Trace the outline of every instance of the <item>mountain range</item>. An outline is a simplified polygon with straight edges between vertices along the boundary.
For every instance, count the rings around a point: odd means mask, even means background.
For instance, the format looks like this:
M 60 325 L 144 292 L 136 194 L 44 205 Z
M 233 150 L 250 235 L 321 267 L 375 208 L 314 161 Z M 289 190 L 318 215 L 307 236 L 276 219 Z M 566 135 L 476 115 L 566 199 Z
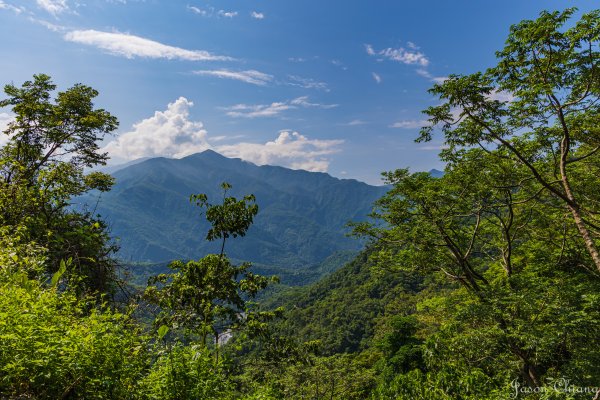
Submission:
M 222 195 L 220 184 L 226 181 L 233 186 L 229 194 L 238 197 L 253 193 L 260 210 L 245 238 L 231 239 L 225 251 L 231 258 L 289 269 L 315 266 L 334 253 L 360 249 L 363 244 L 356 239 L 348 236 L 347 222 L 364 220 L 371 210 L 373 202 L 386 192 L 387 187 L 373 186 L 352 179 L 337 179 L 327 174 L 272 166 L 260 166 L 238 159 L 227 158 L 213 151 L 208 150 L 181 159 L 153 158 L 134 163 L 112 173 L 116 181 L 111 191 L 104 193 L 90 193 L 78 199 L 78 207 L 85 207 L 102 216 L 119 242 L 121 260 L 133 262 L 164 262 L 175 259 L 196 259 L 210 252 L 219 252 L 218 244 L 207 242 L 205 237 L 209 227 L 202 214 L 202 210 L 188 201 L 191 194 L 206 193 L 211 203 L 218 203 Z

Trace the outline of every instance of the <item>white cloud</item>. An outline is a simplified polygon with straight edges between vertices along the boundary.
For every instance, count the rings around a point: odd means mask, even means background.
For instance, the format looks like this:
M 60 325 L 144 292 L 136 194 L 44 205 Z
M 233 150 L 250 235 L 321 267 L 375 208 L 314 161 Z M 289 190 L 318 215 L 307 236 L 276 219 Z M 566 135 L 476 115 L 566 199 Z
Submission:
M 263 86 L 272 81 L 274 77 L 271 75 L 260 72 L 255 70 L 237 71 L 233 71 L 225 69 L 221 69 L 219 70 L 201 70 L 193 71 L 194 74 L 198 75 L 209 76 L 213 76 L 224 79 L 229 79 L 238 80 L 247 83 L 256 85 Z
M 328 140 L 310 139 L 296 132 L 282 131 L 275 140 L 264 143 L 246 143 L 244 142 L 232 145 L 224 145 L 215 149 L 227 157 L 238 157 L 251 162 L 261 165 L 279 165 L 295 169 L 301 169 L 318 172 L 327 172 L 330 162 L 326 156 L 340 151 L 339 146 L 345 142 L 342 140 Z
M 382 82 L 382 79 L 380 75 L 374 72 L 372 74 L 373 78 L 378 84 Z
M 228 117 L 229 116 L 237 118 L 243 117 L 242 118 L 271 117 L 279 115 L 282 112 L 291 108 L 296 108 L 284 102 L 275 102 L 268 105 L 253 105 L 239 104 L 226 108 Z
M 217 14 L 222 17 L 228 18 L 232 18 L 238 15 L 238 12 L 236 11 L 229 11 L 219 10 Z
M 443 144 L 435 145 L 437 144 L 432 144 L 430 145 L 426 145 L 417 147 L 418 150 L 425 151 L 440 151 L 449 147 Z
M 14 121 L 15 116 L 13 114 L 5 113 L 1 112 L 3 113 L 0 113 L 0 147 L 5 145 L 8 141 L 10 137 L 3 132 L 7 129 L 10 122 Z
M 289 82 L 287 82 L 288 85 L 293 86 L 301 87 L 307 89 L 313 89 L 322 90 L 328 92 L 330 91 L 326 82 L 320 82 L 310 78 L 304 78 L 299 76 L 293 75 L 288 75 Z
M 208 149 L 210 146 L 207 141 L 207 133 L 201 122 L 189 120 L 189 110 L 194 104 L 183 96 L 168 105 L 165 111 L 156 111 L 154 115 L 135 124 L 132 130 L 123 134 L 105 146 L 102 150 L 108 152 L 110 156 L 120 161 L 138 159 L 136 158 L 162 156 L 178 158 Z
M 37 5 L 49 13 L 55 16 L 64 12 L 69 11 L 69 7 L 66 0 L 36 0 Z
M 417 74 L 430 80 L 433 82 L 440 84 L 444 82 L 444 81 L 448 79 L 448 77 L 439 77 L 433 76 L 430 72 L 425 69 L 421 68 L 420 68 L 416 70 Z
M 261 20 L 265 18 L 265 17 L 264 13 L 255 11 L 252 11 L 251 16 L 252 18 Z
M 402 121 L 398 121 L 389 126 L 392 128 L 409 129 L 420 128 L 428 125 L 428 121 L 426 120 L 404 120 Z
M 396 49 L 392 48 L 388 48 L 378 51 L 375 50 L 371 45 L 367 44 L 365 47 L 367 54 L 371 56 L 377 56 L 383 59 L 387 59 L 409 65 L 419 65 L 425 68 L 429 63 L 428 58 L 421 52 L 417 50 L 415 45 L 410 46 L 408 50 L 402 47 Z
M 24 7 L 18 7 L 11 4 L 8 4 L 6 3 L 2 0 L 0 0 L 0 9 L 3 9 L 11 11 L 15 13 L 16 14 L 20 14 L 26 10 Z
M 156 111 L 154 115 L 135 124 L 132 129 L 107 144 L 102 150 L 107 151 L 116 163 L 144 157 L 155 157 L 159 156 L 179 158 L 209 149 L 213 149 L 228 157 L 237 157 L 261 165 L 267 164 L 323 172 L 327 171 L 330 161 L 327 156 L 340 151 L 339 146 L 345 141 L 341 140 L 332 140 L 310 139 L 296 132 L 281 131 L 275 140 L 264 143 L 243 142 L 232 144 L 210 145 L 227 140 L 238 139 L 242 136 L 221 136 L 209 137 L 201 122 L 191 120 L 189 113 L 193 103 L 182 96 L 168 105 L 165 111 Z M 0 114 L 0 126 L 13 118 L 7 114 Z
M 363 125 L 367 124 L 367 122 L 359 119 L 355 119 L 351 121 L 342 125 L 346 126 L 356 126 Z
M 293 62 L 299 63 L 306 62 L 307 60 L 306 58 L 298 57 L 290 57 L 289 56 L 288 61 Z
M 75 30 L 65 34 L 65 40 L 78 43 L 97 47 L 114 55 L 123 56 L 127 58 L 141 57 L 144 58 L 154 58 L 175 59 L 193 61 L 214 61 L 233 60 L 230 57 L 214 55 L 206 51 L 200 50 L 189 50 L 163 44 L 152 40 L 129 34 L 116 32 L 105 32 L 93 30 Z
M 487 97 L 492 100 L 496 100 L 502 102 L 512 102 L 515 100 L 515 96 L 509 92 L 503 91 L 499 91 L 495 90 Z
M 309 97 L 310 96 L 301 96 L 290 101 L 290 104 L 307 108 L 312 108 L 310 107 L 325 109 L 329 109 L 334 108 L 340 106 L 337 104 L 330 104 L 312 103 L 308 101 Z
M 207 10 L 194 6 L 189 6 L 188 4 L 187 9 L 189 10 L 196 14 L 203 16 L 207 16 L 212 14 L 214 10 L 212 9 Z
M 249 105 L 245 104 L 239 104 L 224 108 L 228 116 L 236 118 L 248 118 L 273 117 L 278 115 L 287 110 L 301 108 L 313 108 L 330 109 L 339 106 L 336 104 L 331 104 L 311 103 L 308 96 L 303 96 L 291 100 L 280 102 L 274 102 L 270 104 Z

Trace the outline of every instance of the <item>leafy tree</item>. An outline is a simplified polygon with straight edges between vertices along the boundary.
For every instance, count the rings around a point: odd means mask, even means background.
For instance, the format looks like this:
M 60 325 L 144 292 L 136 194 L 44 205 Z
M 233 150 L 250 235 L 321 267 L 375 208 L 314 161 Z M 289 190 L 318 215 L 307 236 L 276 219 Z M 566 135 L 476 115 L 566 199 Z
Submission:
M 386 223 L 377 225 L 357 224 L 357 231 L 373 237 L 379 250 L 375 258 L 383 268 L 417 270 L 433 279 L 447 278 L 455 288 L 422 302 L 417 317 L 429 325 L 430 336 L 425 345 L 426 365 L 425 382 L 455 382 L 441 389 L 449 396 L 464 383 L 463 374 L 497 388 L 506 387 L 513 378 L 532 388 L 542 387 L 546 380 L 568 375 L 576 385 L 593 385 L 599 353 L 589 348 L 589 340 L 598 340 L 594 327 L 600 316 L 597 311 L 598 271 L 597 255 L 598 175 L 597 137 L 599 81 L 597 76 L 599 12 L 592 12 L 564 32 L 560 30 L 574 10 L 557 13 L 543 12 L 536 21 L 525 21 L 511 28 L 511 32 L 497 68 L 467 76 L 454 76 L 430 90 L 445 102 L 426 111 L 433 125 L 422 130 L 420 140 L 431 140 L 436 125 L 440 125 L 448 147 L 441 154 L 447 165 L 444 176 L 436 179 L 425 173 L 410 174 L 406 169 L 384 174 L 393 188 L 379 202 L 374 216 Z M 448 365 L 470 373 L 448 375 Z
M 480 146 L 498 159 L 506 158 L 523 167 L 527 174 L 527 180 L 534 182 L 539 193 L 547 192 L 569 211 L 590 259 L 584 263 L 600 271 L 600 255 L 597 242 L 600 231 L 597 194 L 588 185 L 592 176 L 598 176 L 598 151 L 600 147 L 600 115 L 598 107 L 600 92 L 599 65 L 600 9 L 586 14 L 569 29 L 561 30 L 576 10 L 572 8 L 561 12 L 542 12 L 539 18 L 533 21 L 526 20 L 512 27 L 504 49 L 498 52 L 499 64 L 485 72 L 464 76 L 452 75 L 444 82 L 433 87 L 430 92 L 444 101 L 442 105 L 426 109 L 431 125 L 422 130 L 420 140 L 430 140 L 435 126 L 440 125 L 449 149 L 443 155 L 448 162 L 459 156 L 462 147 Z
M 107 291 L 111 281 L 114 264 L 110 256 L 116 249 L 110 243 L 106 228 L 102 221 L 85 212 L 74 212 L 69 207 L 72 198 L 93 189 L 107 191 L 112 184 L 112 177 L 98 172 L 85 173 L 84 169 L 105 163 L 108 154 L 99 152 L 99 141 L 117 128 L 117 119 L 105 110 L 95 109 L 92 101 L 99 93 L 93 89 L 80 83 L 56 95 L 55 99 L 50 98 L 56 87 L 47 75 L 35 75 L 33 81 L 27 81 L 20 87 L 6 85 L 3 90 L 8 97 L 0 102 L 0 107 L 10 107 L 15 117 L 4 132 L 8 137 L 8 142 L 0 151 L 0 225 L 24 228 L 29 238 L 48 249 L 48 272 L 58 271 L 61 260 L 72 259 L 71 282 L 83 291 Z
M 239 266 L 233 265 L 224 252 L 226 240 L 231 237 L 244 236 L 249 228 L 258 210 L 253 196 L 247 196 L 240 200 L 226 195 L 227 191 L 232 187 L 224 182 L 222 186 L 224 192 L 221 204 L 213 205 L 208 203 L 206 195 L 192 195 L 190 199 L 202 207 L 206 207 L 206 217 L 212 225 L 207 236 L 208 241 L 222 239 L 221 254 L 210 254 L 197 261 L 175 261 L 170 264 L 170 268 L 174 270 L 174 274 L 162 274 L 150 280 L 150 284 L 160 284 L 148 287 L 145 293 L 147 299 L 156 304 L 163 310 L 155 322 L 159 325 L 184 328 L 190 334 L 199 336 L 201 344 L 206 347 L 208 338 L 213 337 L 215 348 L 219 345 L 220 335 L 227 335 L 229 330 L 238 327 L 247 320 L 252 309 L 248 298 L 252 298 L 269 283 L 269 279 L 249 272 L 250 264 L 246 262 Z

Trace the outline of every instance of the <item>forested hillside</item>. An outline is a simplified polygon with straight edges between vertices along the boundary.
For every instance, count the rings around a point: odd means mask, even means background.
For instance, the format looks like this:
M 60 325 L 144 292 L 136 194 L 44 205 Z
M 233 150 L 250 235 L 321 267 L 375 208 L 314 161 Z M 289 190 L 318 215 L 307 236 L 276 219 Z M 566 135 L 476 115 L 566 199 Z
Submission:
M 99 151 L 99 142 L 118 127 L 116 117 L 93 104 L 98 92 L 80 83 L 60 93 L 48 75 L 37 75 L 20 86 L 6 84 L 0 105 L 15 114 L 5 132 L 7 139 L 0 153 L 0 398 L 13 399 L 373 399 L 541 399 L 600 399 L 600 72 L 600 9 L 574 18 L 575 9 L 541 13 L 536 20 L 526 20 L 512 26 L 496 66 L 475 74 L 450 76 L 434 84 L 429 93 L 438 99 L 425 113 L 429 120 L 416 140 L 427 143 L 441 136 L 444 173 L 411 172 L 404 168 L 384 173 L 388 186 L 375 202 L 369 219 L 337 208 L 346 201 L 366 202 L 372 187 L 299 171 L 249 165 L 208 152 L 179 160 L 151 159 L 116 173 L 117 185 L 109 174 L 88 171 L 105 163 L 107 155 Z M 357 258 L 333 272 L 343 252 L 319 267 L 330 275 L 305 287 L 288 288 L 265 297 L 278 278 L 259 275 L 250 263 L 235 260 L 250 241 L 249 254 L 270 259 L 296 236 L 295 229 L 318 241 L 321 250 L 306 256 L 283 251 L 291 266 L 345 248 L 337 237 L 340 218 L 356 217 L 352 232 L 367 244 Z M 161 228 L 131 224 L 142 256 L 167 248 L 175 259 L 144 283 L 138 293 L 129 297 L 107 224 L 98 215 L 74 208 L 72 202 L 100 192 L 118 218 L 145 218 L 144 222 L 174 220 L 167 237 Z M 201 254 L 187 254 L 178 244 L 189 231 L 208 243 Z M 295 220 L 298 209 L 311 214 L 320 226 L 286 228 L 279 218 Z M 197 187 L 193 172 L 211 176 L 213 187 Z M 128 215 L 128 201 L 136 205 L 137 214 Z M 263 210 L 270 216 L 259 223 Z
M 163 262 L 179 258 L 192 260 L 218 248 L 205 241 L 201 232 L 208 230 L 208 225 L 188 199 L 191 193 L 205 193 L 212 197 L 218 195 L 218 186 L 225 181 L 232 184 L 232 195 L 254 193 L 261 210 L 247 236 L 229 249 L 229 255 L 234 258 L 282 268 L 295 269 L 316 265 L 337 251 L 358 250 L 362 244 L 358 239 L 346 237 L 349 230 L 346 225 L 349 221 L 363 220 L 371 210 L 373 202 L 385 193 L 386 188 L 372 186 L 353 180 L 340 180 L 325 174 L 268 166 L 259 166 L 237 159 L 229 159 L 209 150 L 180 159 L 154 158 L 129 166 L 114 173 L 115 184 L 110 192 L 98 194 L 94 192 L 81 197 L 78 201 L 102 216 L 109 225 L 113 236 L 119 239 L 119 257 L 124 260 L 138 262 Z

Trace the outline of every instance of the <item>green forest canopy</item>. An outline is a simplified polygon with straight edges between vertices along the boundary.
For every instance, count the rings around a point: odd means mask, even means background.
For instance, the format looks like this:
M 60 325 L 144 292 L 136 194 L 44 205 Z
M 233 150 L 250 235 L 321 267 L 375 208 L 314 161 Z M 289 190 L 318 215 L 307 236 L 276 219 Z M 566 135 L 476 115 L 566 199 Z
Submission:
M 250 265 L 234 266 L 223 251 L 189 263 L 174 262 L 172 273 L 156 278 L 146 293 L 146 302 L 136 297 L 127 305 L 110 299 L 118 285 L 114 272 L 113 250 L 106 228 L 98 218 L 69 210 L 69 199 L 92 189 L 109 190 L 112 182 L 108 175 L 84 172 L 84 168 L 104 163 L 106 155 L 98 152 L 98 140 L 115 130 L 118 122 L 106 111 L 93 108 L 96 91 L 80 84 L 52 98 L 55 87 L 48 76 L 38 75 L 21 86 L 7 85 L 1 107 L 11 107 L 17 118 L 8 126 L 9 143 L 0 150 L 0 396 L 8 398 L 273 399 L 496 399 L 500 398 L 589 399 L 600 397 L 600 259 L 598 255 L 600 228 L 600 163 L 599 66 L 600 10 L 571 21 L 574 10 L 541 13 L 538 19 L 513 25 L 495 67 L 470 75 L 454 75 L 430 89 L 443 103 L 425 110 L 431 125 L 423 129 L 419 140 L 431 140 L 440 128 L 446 145 L 440 156 L 448 164 L 441 178 L 402 169 L 384 174 L 393 188 L 375 204 L 374 223 L 355 224 L 355 233 L 372 238 L 367 250 L 358 259 L 313 286 L 285 294 L 274 302 L 287 305 L 287 310 L 261 311 L 250 299 L 269 282 L 249 272 Z M 225 196 L 222 203 L 213 204 L 199 194 L 212 227 L 208 239 L 224 240 L 235 234 L 243 235 L 257 213 L 251 196 L 241 200 Z M 162 312 L 155 321 L 149 303 L 159 305 Z M 225 331 L 234 336 L 224 345 L 217 337 Z

